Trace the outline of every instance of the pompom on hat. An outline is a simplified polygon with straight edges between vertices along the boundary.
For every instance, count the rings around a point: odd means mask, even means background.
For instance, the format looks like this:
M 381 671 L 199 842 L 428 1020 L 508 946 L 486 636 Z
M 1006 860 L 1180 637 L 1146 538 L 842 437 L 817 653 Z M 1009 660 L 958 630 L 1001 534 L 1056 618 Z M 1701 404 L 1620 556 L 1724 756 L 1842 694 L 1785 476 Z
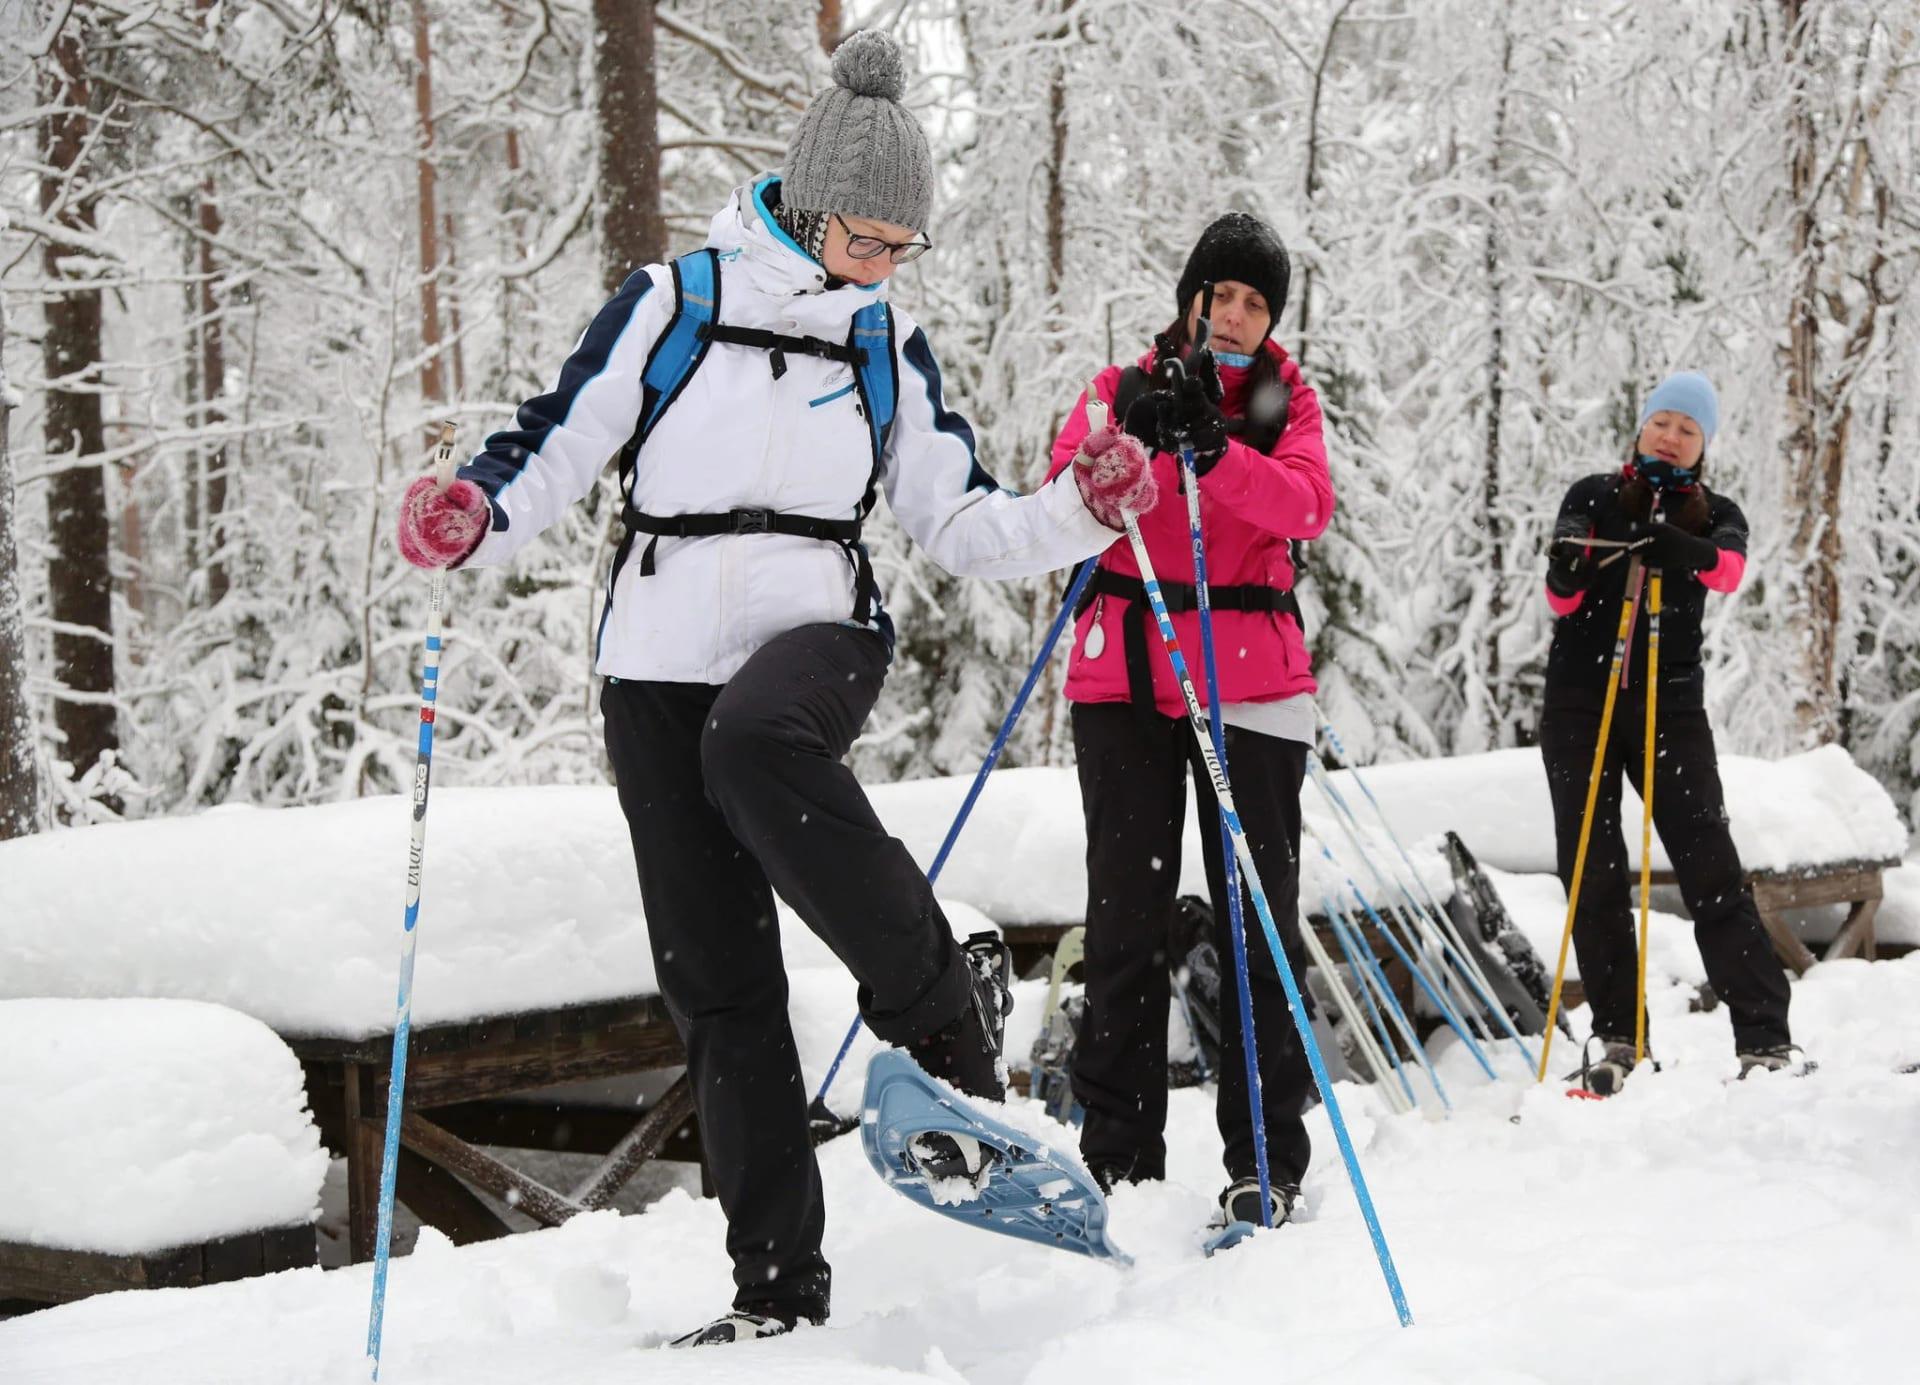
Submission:
M 927 140 L 917 121 L 901 102 L 907 76 L 904 56 L 895 39 L 878 30 L 862 30 L 848 37 L 832 55 L 834 85 L 814 98 L 790 141 L 782 168 L 781 203 L 796 212 L 837 213 L 890 223 L 916 231 L 927 230 L 931 210 L 933 175 Z

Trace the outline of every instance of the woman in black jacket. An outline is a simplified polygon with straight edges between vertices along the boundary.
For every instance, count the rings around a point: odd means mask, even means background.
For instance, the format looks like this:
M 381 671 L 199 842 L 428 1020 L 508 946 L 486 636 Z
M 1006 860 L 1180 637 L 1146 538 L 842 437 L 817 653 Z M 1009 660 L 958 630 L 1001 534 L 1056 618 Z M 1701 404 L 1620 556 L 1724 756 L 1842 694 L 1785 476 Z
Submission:
M 1591 537 L 1627 543 L 1643 565 L 1664 575 L 1656 713 L 1654 819 L 1692 919 L 1709 981 L 1729 1009 L 1742 1077 L 1754 1068 L 1785 1069 L 1797 1060 L 1788 1028 L 1789 986 L 1765 932 L 1731 837 L 1704 698 L 1702 619 L 1708 591 L 1733 592 L 1744 572 L 1748 527 L 1738 504 L 1704 484 L 1705 452 L 1718 423 L 1718 399 L 1708 379 L 1684 371 L 1667 378 L 1646 400 L 1632 457 L 1620 472 L 1586 476 L 1571 487 L 1559 508 L 1547 579 L 1548 601 L 1558 619 L 1548 661 L 1539 736 L 1554 808 L 1559 877 L 1571 884 L 1629 566 L 1622 549 L 1582 544 Z M 1573 938 L 1601 1056 L 1582 1065 L 1583 1086 L 1602 1097 L 1617 1091 L 1634 1065 L 1638 974 L 1627 852 L 1620 826 L 1621 771 L 1642 791 L 1648 619 L 1637 610 L 1600 776 Z

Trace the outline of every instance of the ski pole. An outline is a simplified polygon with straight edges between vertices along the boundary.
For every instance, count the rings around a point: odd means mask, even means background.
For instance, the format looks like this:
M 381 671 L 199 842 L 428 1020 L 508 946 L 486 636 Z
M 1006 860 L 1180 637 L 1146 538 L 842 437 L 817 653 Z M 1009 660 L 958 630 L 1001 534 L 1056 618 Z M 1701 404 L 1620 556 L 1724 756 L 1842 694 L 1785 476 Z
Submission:
M 1411 1020 L 1399 1002 L 1370 943 L 1366 941 L 1362 928 L 1337 909 L 1332 899 L 1323 895 L 1323 902 L 1344 953 L 1358 962 L 1373 993 L 1377 994 L 1394 1029 L 1406 1044 L 1411 1055 L 1424 1071 L 1444 1109 L 1451 1113 L 1452 1105 Z M 1411 1084 L 1402 1070 L 1401 1079 L 1410 1099 L 1414 1099 Z M 1389 1036 L 1387 1042 L 1388 1051 L 1398 1063 L 1397 1047 Z
M 1649 618 L 1645 737 L 1642 784 L 1643 816 L 1642 827 L 1638 966 L 1636 1004 L 1635 1066 L 1645 1058 L 1646 1012 L 1646 982 L 1650 945 L 1651 845 L 1656 757 L 1656 721 L 1662 582 L 1662 573 L 1657 569 L 1649 569 L 1647 586 Z
M 1397 881 L 1397 887 L 1411 908 L 1411 915 L 1431 946 L 1437 943 L 1442 961 L 1441 975 L 1449 975 L 1444 964 L 1450 958 L 1455 984 L 1463 983 L 1478 1008 L 1461 1007 L 1476 1020 L 1483 1010 L 1492 1016 L 1519 1048 L 1519 1056 L 1530 1075 L 1533 1065 L 1533 1055 L 1503 1006 L 1493 997 L 1491 985 L 1472 963 L 1456 933 L 1454 941 L 1435 924 L 1404 881 Z M 1327 770 L 1317 755 L 1309 754 L 1317 786 L 1335 808 L 1343 830 L 1383 890 L 1388 888 L 1387 880 L 1360 837 L 1358 819 L 1333 784 Z M 1495 1036 L 1483 1022 L 1477 1026 L 1490 1044 Z M 1408 914 L 1399 912 L 1404 926 Z
M 926 876 L 930 885 L 936 881 L 989 776 L 1002 752 L 1027 701 L 1042 674 L 1099 560 L 1097 555 L 1082 562 L 1051 625 L 1040 650 L 1001 725 Z M 856 1014 L 815 1096 L 814 1104 L 822 1105 L 861 1028 L 862 1019 Z
M 1429 979 L 1395 933 L 1374 907 L 1330 850 L 1322 843 L 1323 854 L 1345 880 L 1348 889 L 1365 914 L 1372 920 L 1384 939 L 1439 1012 L 1443 1020 L 1464 1043 L 1491 1081 L 1498 1080 L 1488 1059 L 1451 1004 Z
M 1545 1081 L 1581 885 L 1621 673 L 1625 661 L 1632 620 L 1645 572 L 1637 555 L 1631 559 L 1615 645 L 1610 666 L 1601 719 L 1576 852 L 1575 865 L 1568 892 L 1568 906 L 1544 1030 L 1538 1081 Z
M 430 586 L 415 771 L 412 790 L 412 824 L 406 876 L 403 949 L 400 964 L 377 1216 L 375 1258 L 366 1350 L 372 1380 L 378 1381 L 404 1099 L 403 1095 L 411 1024 L 412 985 L 416 953 L 437 689 L 448 580 L 446 567 L 433 570 Z M 434 463 L 438 485 L 443 492 L 454 480 L 455 423 L 445 421 L 442 425 Z
M 1213 751 L 1211 737 L 1135 515 L 1122 511 L 1127 534 L 1161 638 L 1181 689 L 1190 723 L 1247 882 L 1268 948 L 1271 952 L 1318 1089 L 1328 1113 L 1345 1166 L 1400 1323 L 1409 1326 L 1413 1319 L 1353 1146 L 1295 978 L 1237 812 L 1223 766 Z
M 1386 812 L 1344 747 L 1337 731 L 1329 721 L 1323 719 L 1320 726 L 1342 765 L 1372 806 L 1376 817 L 1385 829 L 1408 873 L 1419 887 L 1427 908 L 1441 925 L 1444 935 L 1454 943 L 1460 957 L 1486 994 L 1492 996 L 1494 988 L 1485 971 L 1467 948 L 1464 939 L 1412 860 Z M 1531 1065 L 1531 1052 L 1509 1022 L 1509 1028 Z
M 1308 769 L 1322 796 L 1335 811 L 1335 820 L 1372 875 L 1381 893 L 1383 911 L 1395 919 L 1423 962 L 1429 981 L 1460 999 L 1458 1009 L 1466 1023 L 1477 1030 L 1490 1043 L 1494 1040 L 1490 1029 L 1480 1018 L 1480 1007 L 1461 995 L 1461 977 L 1454 974 L 1454 968 L 1465 965 L 1457 956 L 1450 966 L 1445 940 L 1439 936 L 1417 906 L 1410 912 L 1389 901 L 1390 886 L 1359 835 L 1359 824 L 1330 780 L 1317 755 L 1309 753 Z M 1397 889 L 1412 902 L 1404 883 L 1399 883 Z M 1491 1005 L 1483 996 L 1481 1003 Z
M 1228 901 L 1229 923 L 1251 1123 L 1253 1132 L 1263 1228 L 1271 1228 L 1270 1168 L 1264 1123 L 1264 1098 L 1258 1063 L 1240 883 L 1230 836 L 1223 813 L 1219 825 L 1224 883 Z M 1208 692 L 1208 731 L 1215 756 L 1225 773 L 1227 760 L 1220 706 L 1198 489 L 1199 483 L 1191 443 L 1183 440 L 1179 453 L 1195 576 L 1196 603 L 1201 641 L 1203 671 Z M 1208 349 L 1212 288 L 1210 283 L 1204 289 L 1206 297 L 1196 326 L 1194 348 L 1196 356 Z M 1161 365 L 1171 384 L 1177 387 L 1185 378 L 1185 367 L 1177 357 L 1170 357 Z
M 1385 1092 L 1389 1106 L 1398 1113 L 1406 1110 L 1401 1094 L 1387 1079 L 1390 1073 L 1398 1070 L 1397 1058 L 1391 1067 L 1368 1026 L 1368 1021 L 1346 985 L 1336 965 L 1308 920 L 1302 927 L 1302 938 L 1313 964 L 1325 979 L 1334 1004 L 1350 1028 L 1356 1047 L 1369 1066 L 1373 1080 Z

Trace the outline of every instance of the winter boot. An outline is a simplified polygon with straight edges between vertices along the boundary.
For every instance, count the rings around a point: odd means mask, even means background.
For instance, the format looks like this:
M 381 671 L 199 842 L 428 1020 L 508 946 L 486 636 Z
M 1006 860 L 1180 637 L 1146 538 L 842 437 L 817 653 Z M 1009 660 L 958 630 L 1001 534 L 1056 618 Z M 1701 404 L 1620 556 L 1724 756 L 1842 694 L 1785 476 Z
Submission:
M 1790 1076 L 1801 1076 L 1815 1070 L 1817 1066 L 1796 1044 L 1782 1044 L 1741 1051 L 1737 1055 L 1740 1064 L 1739 1079 L 1744 1081 L 1753 1071 L 1783 1072 Z
M 673 1340 L 669 1345 L 674 1348 L 700 1347 L 729 1344 L 785 1334 L 792 1330 L 796 1320 L 740 1310 L 735 1310 L 701 1328 Z
M 983 932 L 970 935 L 960 947 L 971 975 L 971 1004 L 946 1028 L 907 1049 L 927 1074 L 944 1080 L 964 1094 L 999 1103 L 1007 1095 L 1000 1057 L 1005 1021 L 1012 1008 L 1010 950 L 996 933 Z M 997 1153 L 970 1136 L 949 1132 L 924 1132 L 908 1142 L 908 1152 L 925 1175 L 934 1179 L 963 1178 L 980 1186 L 990 1171 Z
M 1596 1097 L 1609 1097 L 1618 1093 L 1635 1066 L 1635 1044 L 1631 1041 L 1595 1034 L 1589 1038 L 1584 1049 L 1580 1067 L 1564 1079 L 1576 1084 L 1576 1089 Z M 1595 1043 L 1600 1045 L 1601 1055 L 1596 1059 L 1593 1053 Z
M 1259 1181 L 1257 1177 L 1235 1181 L 1221 1193 L 1217 1224 L 1222 1226 L 1237 1221 L 1258 1227 L 1262 1225 Z M 1292 1209 L 1301 1193 L 1297 1184 L 1271 1182 L 1269 1189 L 1270 1226 L 1277 1228 L 1289 1220 Z

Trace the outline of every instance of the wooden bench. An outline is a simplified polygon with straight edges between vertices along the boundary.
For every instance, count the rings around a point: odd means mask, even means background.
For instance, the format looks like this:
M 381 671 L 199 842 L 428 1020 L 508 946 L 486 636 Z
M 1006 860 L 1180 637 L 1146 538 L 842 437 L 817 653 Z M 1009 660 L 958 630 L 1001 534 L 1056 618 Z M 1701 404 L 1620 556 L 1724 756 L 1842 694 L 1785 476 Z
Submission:
M 1897 860 L 1842 862 L 1780 870 L 1751 870 L 1745 877 L 1778 957 L 1798 975 L 1803 975 L 1818 961 L 1860 956 L 1870 961 L 1878 956 L 1873 922 L 1883 894 L 1883 872 L 1902 864 Z M 1818 957 L 1798 938 L 1784 917 L 1785 910 L 1833 904 L 1849 904 L 1849 914 L 1822 957 Z M 1668 887 L 1678 884 L 1671 871 L 1653 871 L 1652 883 Z
M 199 1287 L 318 1263 L 316 1229 L 310 1224 L 252 1232 L 145 1254 L 119 1255 L 0 1241 L 0 1314 L 74 1301 L 98 1293 L 141 1288 Z
M 602 1209 L 648 1159 L 661 1158 L 699 1162 L 691 1090 L 683 1076 L 643 1112 L 612 1106 L 577 1106 L 549 1100 L 512 1100 L 515 1095 L 572 1082 L 652 1072 L 685 1064 L 680 1040 L 659 997 L 645 996 L 416 1029 L 411 1033 L 396 1198 L 459 1245 L 504 1235 L 511 1229 L 462 1179 L 542 1225 L 555 1226 L 584 1211 Z M 374 1256 L 391 1057 L 391 1034 L 361 1040 L 284 1036 L 305 1069 L 309 1102 L 327 1148 L 348 1160 L 349 1257 L 356 1263 Z M 602 1155 L 596 1171 L 569 1190 L 553 1190 L 481 1149 L 485 1144 Z

